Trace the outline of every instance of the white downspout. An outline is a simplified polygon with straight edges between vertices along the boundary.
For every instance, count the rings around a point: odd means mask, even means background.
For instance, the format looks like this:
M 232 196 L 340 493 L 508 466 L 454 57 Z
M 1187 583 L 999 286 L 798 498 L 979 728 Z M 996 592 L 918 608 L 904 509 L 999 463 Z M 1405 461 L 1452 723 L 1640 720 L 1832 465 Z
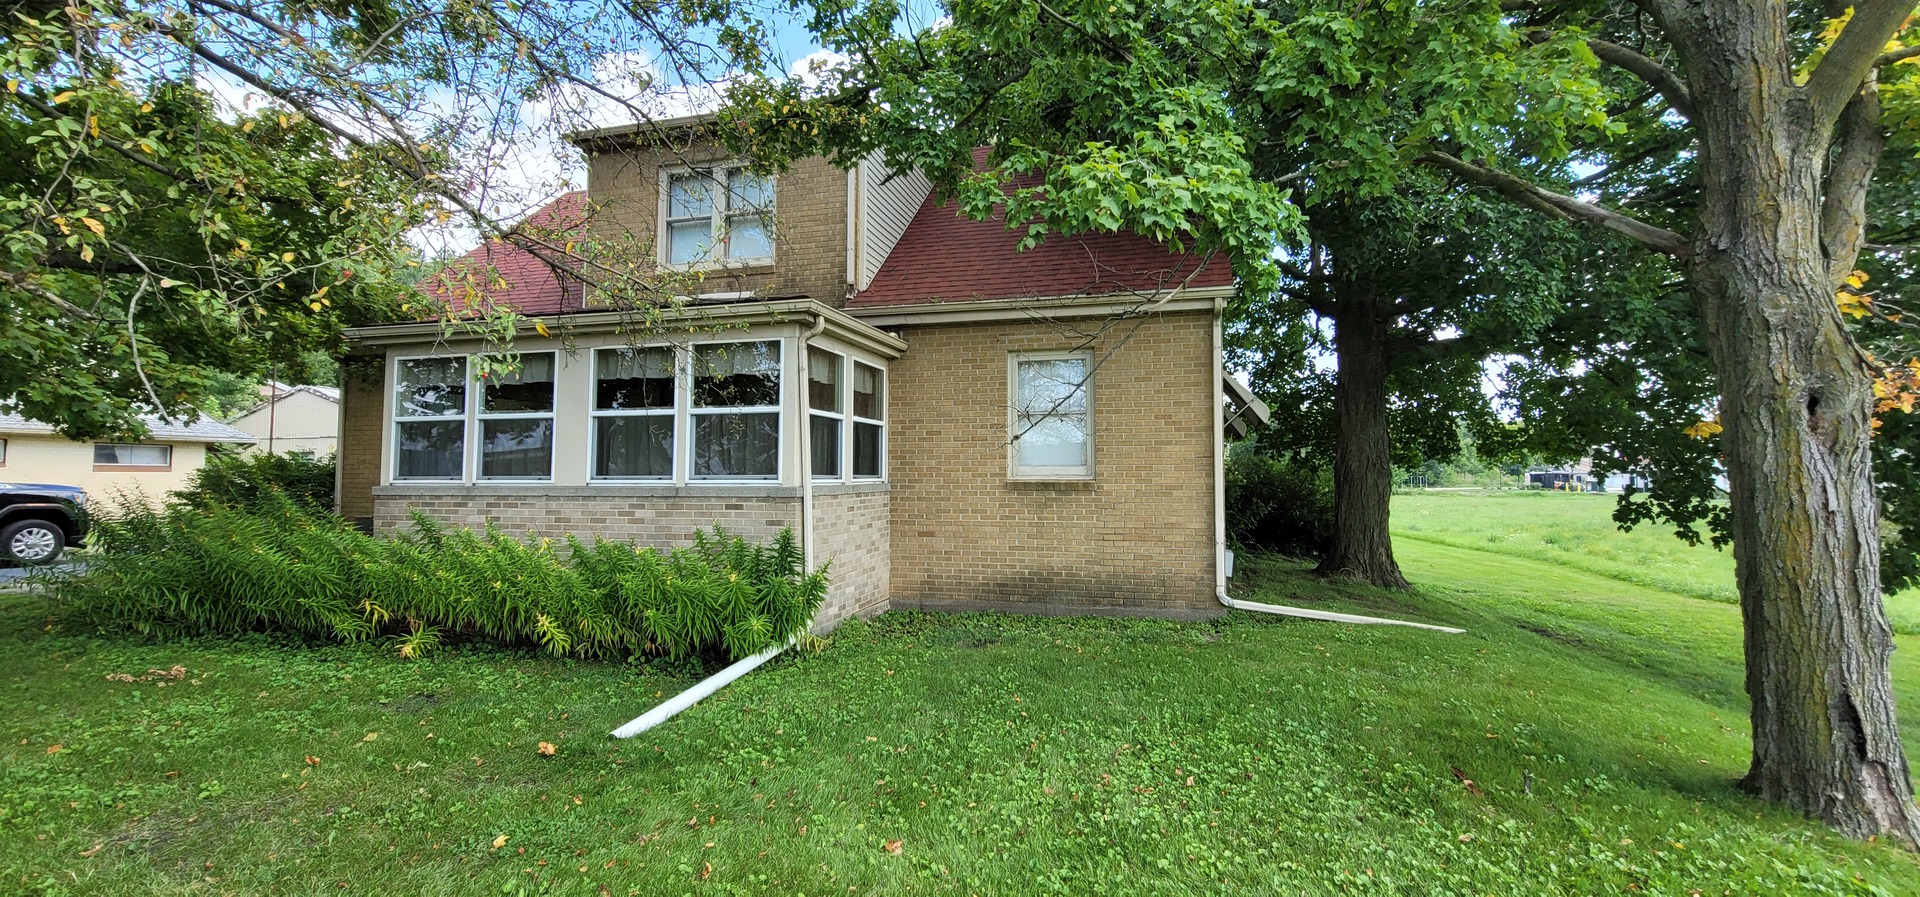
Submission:
M 623 739 L 633 737 L 661 724 L 777 656 L 795 643 L 790 640 L 738 661 L 615 729 L 610 735 Z M 808 346 L 812 338 L 819 336 L 827 325 L 827 316 L 816 312 L 813 326 L 803 333 L 799 345 L 798 379 L 800 386 L 799 416 L 802 420 L 795 437 L 798 441 L 802 507 L 801 512 L 803 567 L 808 574 L 814 570 L 813 493 L 811 468 L 809 395 L 806 391 L 809 380 Z
M 1220 603 L 1228 608 L 1323 621 L 1367 625 L 1396 625 L 1452 633 L 1463 633 L 1464 629 L 1414 622 L 1233 599 L 1228 593 L 1227 583 L 1232 567 L 1232 553 L 1227 546 L 1225 510 L 1224 455 L 1225 450 L 1223 378 L 1225 374 L 1222 323 L 1224 301 L 1216 298 L 1212 331 L 1213 381 L 1213 420 L 1216 561 L 1216 596 Z

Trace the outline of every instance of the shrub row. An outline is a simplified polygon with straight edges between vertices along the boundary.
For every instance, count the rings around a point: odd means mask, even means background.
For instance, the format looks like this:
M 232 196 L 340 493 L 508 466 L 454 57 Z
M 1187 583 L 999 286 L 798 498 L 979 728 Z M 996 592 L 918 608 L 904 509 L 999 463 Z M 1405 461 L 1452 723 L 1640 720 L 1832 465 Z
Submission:
M 95 522 L 96 553 L 77 569 L 48 573 L 49 594 L 73 619 L 87 626 L 159 636 L 269 631 L 328 641 L 388 640 L 406 657 L 416 657 L 448 639 L 480 640 L 507 646 L 530 646 L 557 655 L 618 659 L 649 655 L 741 658 L 800 635 L 826 595 L 826 571 L 806 572 L 791 530 L 763 546 L 720 531 L 696 532 L 693 545 L 666 552 L 610 541 L 519 539 L 489 528 L 483 532 L 444 527 L 418 514 L 412 530 L 380 535 L 363 534 L 345 520 L 272 493 L 257 497 L 250 508 L 148 508 L 135 504 Z

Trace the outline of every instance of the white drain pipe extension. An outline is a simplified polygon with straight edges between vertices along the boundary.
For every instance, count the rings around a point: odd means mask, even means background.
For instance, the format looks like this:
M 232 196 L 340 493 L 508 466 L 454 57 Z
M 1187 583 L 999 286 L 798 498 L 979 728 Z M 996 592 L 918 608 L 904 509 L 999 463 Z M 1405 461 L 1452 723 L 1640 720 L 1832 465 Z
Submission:
M 1233 554 L 1227 547 L 1225 512 L 1224 454 L 1225 450 L 1223 379 L 1225 375 L 1222 324 L 1223 300 L 1216 299 L 1212 340 L 1214 377 L 1213 382 L 1213 412 L 1216 543 L 1216 598 L 1228 608 L 1322 621 L 1366 625 L 1396 625 L 1450 633 L 1464 633 L 1463 629 L 1430 624 L 1233 599 L 1228 593 L 1227 583 L 1232 571 Z
M 612 737 L 623 739 L 633 737 L 661 724 L 783 652 L 792 642 L 787 642 L 767 649 L 734 663 L 697 684 L 687 689 L 616 729 L 611 733 Z

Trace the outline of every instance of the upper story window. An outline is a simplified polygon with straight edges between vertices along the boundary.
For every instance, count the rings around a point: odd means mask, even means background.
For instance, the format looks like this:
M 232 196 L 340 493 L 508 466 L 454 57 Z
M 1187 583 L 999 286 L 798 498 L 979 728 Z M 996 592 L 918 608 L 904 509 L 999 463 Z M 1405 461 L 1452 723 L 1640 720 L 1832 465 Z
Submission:
M 660 231 L 660 255 L 663 262 L 676 266 L 696 266 L 704 264 L 770 262 L 774 254 L 772 227 L 775 191 L 772 179 L 739 166 L 716 167 L 666 172 L 663 176 L 663 219 Z
M 1085 352 L 1014 354 L 1010 360 L 1012 476 L 1017 478 L 1056 479 L 1088 478 L 1093 475 L 1092 414 L 1090 396 L 1092 356 Z

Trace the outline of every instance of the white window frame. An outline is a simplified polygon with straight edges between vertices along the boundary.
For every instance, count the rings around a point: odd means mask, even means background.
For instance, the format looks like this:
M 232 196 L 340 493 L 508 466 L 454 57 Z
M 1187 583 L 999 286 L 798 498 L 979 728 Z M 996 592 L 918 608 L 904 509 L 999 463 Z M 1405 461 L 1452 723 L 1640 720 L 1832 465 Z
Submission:
M 549 409 L 544 412 L 489 412 L 485 406 L 485 386 L 474 373 L 473 358 L 498 356 L 468 356 L 467 374 L 469 399 L 468 404 L 472 418 L 470 429 L 470 468 L 475 482 L 552 482 L 559 441 L 557 411 L 559 402 L 560 368 L 559 354 L 554 351 L 535 350 L 515 353 L 524 371 L 524 358 L 545 354 L 552 359 L 551 371 L 553 394 Z M 485 424 L 490 421 L 537 420 L 548 420 L 550 438 L 548 468 L 543 476 L 484 476 L 485 440 Z
M 476 401 L 471 354 L 437 354 L 396 355 L 390 358 L 386 389 L 388 442 L 390 446 L 388 468 L 389 483 L 464 483 L 475 462 L 475 429 L 471 415 Z M 424 359 L 459 359 L 462 363 L 462 375 L 465 381 L 462 405 L 459 414 L 408 416 L 400 417 L 397 396 L 400 370 L 406 361 Z M 433 477 L 401 476 L 399 470 L 401 446 L 399 427 L 402 422 L 414 423 L 456 421 L 463 424 L 460 466 L 460 473 L 453 477 Z
M 589 483 L 676 483 L 681 481 L 682 460 L 690 426 L 685 413 L 690 405 L 690 353 L 675 345 L 650 344 L 637 346 L 611 345 L 593 347 L 587 404 L 589 412 L 587 440 L 589 445 L 587 474 Z M 601 352 L 624 348 L 637 350 L 666 349 L 673 355 L 673 404 L 663 409 L 619 409 L 603 410 L 598 407 L 599 360 Z M 603 476 L 598 473 L 599 437 L 598 420 L 609 417 L 643 417 L 668 417 L 673 423 L 673 444 L 669 473 L 665 476 Z
M 173 446 L 164 444 L 130 443 L 118 443 L 104 442 L 93 444 L 94 453 L 93 466 L 96 470 L 124 469 L 138 471 L 166 471 L 172 469 L 173 459 Z M 166 460 L 159 464 L 151 464 L 128 462 L 101 462 L 98 457 L 99 447 L 121 447 L 163 450 Z
M 848 353 L 822 345 L 804 345 L 807 352 L 818 351 L 827 353 L 838 359 L 836 374 L 841 394 L 841 412 L 819 410 L 812 405 L 811 376 L 814 366 L 810 357 L 807 366 L 809 375 L 805 393 L 808 415 L 805 437 L 809 440 L 809 473 L 815 482 L 831 483 L 844 482 L 851 477 L 851 383 L 848 378 L 851 360 Z M 812 433 L 812 420 L 814 416 L 835 420 L 839 425 L 839 438 L 836 447 L 838 458 L 838 473 L 829 475 L 813 474 L 810 467 L 814 459 L 811 447 Z
M 1009 352 L 1007 393 L 1008 397 L 1008 470 L 1010 479 L 1027 480 L 1092 480 L 1095 473 L 1095 402 L 1094 380 L 1095 361 L 1093 352 L 1089 350 Z M 1023 433 L 1020 424 L 1019 389 L 1019 369 L 1022 362 L 1062 361 L 1060 360 L 1081 360 L 1085 362 L 1087 373 L 1079 388 L 1085 394 L 1085 464 L 1078 466 L 1037 466 L 1020 464 L 1019 440 Z
M 778 180 L 776 175 L 766 175 L 766 181 L 772 201 L 764 211 L 769 239 L 768 255 L 734 258 L 729 255 L 728 235 L 733 197 L 728 180 L 731 171 L 750 167 L 742 161 L 727 161 L 709 165 L 661 167 L 659 175 L 659 191 L 656 238 L 656 258 L 661 267 L 676 270 L 692 270 L 726 267 L 756 267 L 774 264 L 777 240 L 774 231 L 774 221 L 778 206 Z M 670 224 L 696 221 L 697 217 L 670 218 L 671 188 L 675 178 L 704 177 L 711 182 L 714 190 L 709 212 L 711 242 L 706 256 L 689 262 L 673 263 Z
M 676 482 L 708 484 L 740 483 L 753 484 L 786 483 L 788 438 L 796 438 L 787 426 L 789 390 L 794 388 L 788 367 L 789 339 L 781 336 L 769 336 L 760 338 L 716 339 L 693 342 L 688 347 L 684 374 L 685 392 L 684 409 L 686 438 L 680 457 L 684 473 L 676 478 Z M 696 367 L 700 346 L 739 345 L 764 342 L 774 344 L 778 353 L 779 394 L 774 405 L 756 406 L 722 406 L 703 408 L 697 404 Z M 776 469 L 771 475 L 749 476 L 712 476 L 699 474 L 696 469 L 698 430 L 696 418 L 706 416 L 775 413 L 778 423 L 776 446 Z
M 845 452 L 846 474 L 850 481 L 872 482 L 883 481 L 887 478 L 889 434 L 888 421 L 889 404 L 892 396 L 887 366 L 869 363 L 849 357 L 847 369 L 847 412 L 849 424 L 845 428 Z M 873 369 L 878 374 L 880 387 L 880 419 L 859 417 L 854 410 L 854 375 L 860 365 Z M 860 475 L 855 468 L 855 449 L 854 432 L 862 424 L 879 426 L 879 436 L 877 473 L 872 475 Z

